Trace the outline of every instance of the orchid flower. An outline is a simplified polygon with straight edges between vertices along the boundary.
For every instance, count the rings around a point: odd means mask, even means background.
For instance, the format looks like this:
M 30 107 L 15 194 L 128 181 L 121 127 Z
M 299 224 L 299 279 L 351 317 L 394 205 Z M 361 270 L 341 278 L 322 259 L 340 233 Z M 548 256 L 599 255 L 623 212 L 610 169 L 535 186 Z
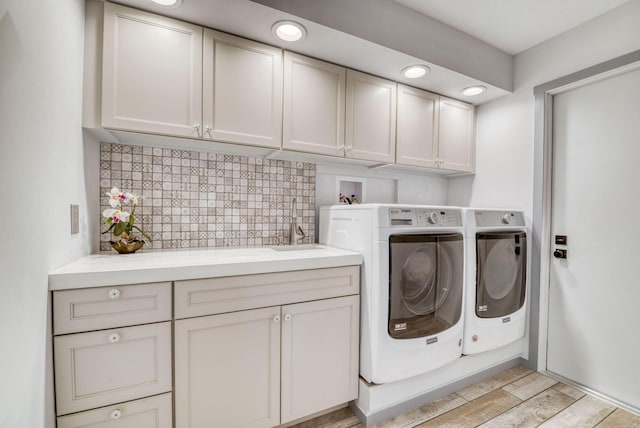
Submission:
M 105 209 L 102 214 L 104 218 L 107 218 L 107 224 L 113 223 L 126 222 L 129 220 L 130 214 L 129 212 L 118 210 L 120 209 Z
M 134 229 L 141 233 L 145 238 L 151 241 L 151 237 L 143 232 L 139 227 L 134 224 L 135 220 L 134 216 L 136 208 L 142 197 L 131 193 L 121 192 L 117 187 L 113 187 L 110 191 L 105 193 L 109 198 L 109 205 L 112 207 L 103 211 L 102 215 L 106 219 L 105 224 L 110 227 L 102 233 L 112 232 L 116 236 L 126 239 L 131 239 L 132 233 Z M 131 202 L 132 207 L 130 212 L 123 210 L 123 203 Z

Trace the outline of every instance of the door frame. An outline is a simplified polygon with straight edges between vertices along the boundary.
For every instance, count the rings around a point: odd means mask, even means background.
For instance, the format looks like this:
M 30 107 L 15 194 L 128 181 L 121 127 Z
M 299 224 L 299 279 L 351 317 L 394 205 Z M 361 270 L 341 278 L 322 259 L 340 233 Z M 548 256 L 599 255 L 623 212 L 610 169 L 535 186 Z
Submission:
M 632 52 L 534 87 L 535 107 L 534 136 L 534 168 L 531 255 L 531 282 L 529 353 L 528 368 L 539 371 L 547 371 L 547 350 L 549 303 L 551 241 L 551 234 L 553 178 L 553 97 L 558 94 L 640 68 L 640 49 Z

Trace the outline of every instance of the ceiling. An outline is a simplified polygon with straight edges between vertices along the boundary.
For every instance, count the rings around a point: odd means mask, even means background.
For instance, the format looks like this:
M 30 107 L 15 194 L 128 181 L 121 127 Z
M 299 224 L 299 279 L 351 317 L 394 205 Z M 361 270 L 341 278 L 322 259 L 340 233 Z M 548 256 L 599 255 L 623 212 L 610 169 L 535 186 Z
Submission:
M 514 55 L 571 29 L 625 3 L 630 0 L 462 0 L 392 0 L 398 3 L 467 33 L 507 53 Z
M 630 0 L 183 0 L 181 7 L 165 8 L 154 5 L 150 0 L 112 0 L 119 3 L 234 34 L 434 92 L 453 98 L 479 105 L 507 95 L 513 90 L 513 54 L 550 38 Z M 308 35 L 303 41 L 293 44 L 276 41 L 271 32 L 271 25 L 281 19 L 294 19 L 307 27 Z M 400 74 L 401 69 L 417 63 L 431 67 L 431 72 L 423 78 L 410 80 Z M 461 95 L 460 90 L 471 85 L 485 85 L 488 91 L 472 98 Z

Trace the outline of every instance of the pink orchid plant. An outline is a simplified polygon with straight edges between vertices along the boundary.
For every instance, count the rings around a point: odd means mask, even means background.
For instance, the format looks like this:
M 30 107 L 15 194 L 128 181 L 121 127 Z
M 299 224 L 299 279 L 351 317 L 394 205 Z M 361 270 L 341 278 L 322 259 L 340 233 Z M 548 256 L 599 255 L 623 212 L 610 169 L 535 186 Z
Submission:
M 121 192 L 118 188 L 114 187 L 111 191 L 106 193 L 109 198 L 110 209 L 103 210 L 102 216 L 106 219 L 105 224 L 110 227 L 102 233 L 112 232 L 114 236 L 123 238 L 128 241 L 136 239 L 132 234 L 134 229 L 141 233 L 150 243 L 153 239 L 133 223 L 135 220 L 134 216 L 136 208 L 141 198 L 140 196 L 129 193 Z M 123 205 L 128 203 L 132 205 L 131 212 L 124 211 Z

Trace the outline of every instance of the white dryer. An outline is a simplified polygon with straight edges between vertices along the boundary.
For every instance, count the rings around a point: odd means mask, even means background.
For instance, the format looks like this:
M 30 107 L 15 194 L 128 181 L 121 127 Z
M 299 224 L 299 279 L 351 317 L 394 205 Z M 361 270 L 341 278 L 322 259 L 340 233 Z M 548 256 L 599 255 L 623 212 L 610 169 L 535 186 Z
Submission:
M 527 277 L 527 254 L 528 250 L 527 227 L 523 211 L 509 210 L 464 209 L 467 264 L 463 354 L 467 355 L 479 353 L 504 346 L 524 336 L 526 323 Z
M 464 287 L 464 251 L 461 208 L 374 204 L 325 206 L 320 209 L 320 243 L 362 253 L 364 260 L 361 278 L 361 322 L 360 375 L 368 382 L 378 384 L 392 382 L 431 371 L 461 357 L 463 329 L 462 311 Z

